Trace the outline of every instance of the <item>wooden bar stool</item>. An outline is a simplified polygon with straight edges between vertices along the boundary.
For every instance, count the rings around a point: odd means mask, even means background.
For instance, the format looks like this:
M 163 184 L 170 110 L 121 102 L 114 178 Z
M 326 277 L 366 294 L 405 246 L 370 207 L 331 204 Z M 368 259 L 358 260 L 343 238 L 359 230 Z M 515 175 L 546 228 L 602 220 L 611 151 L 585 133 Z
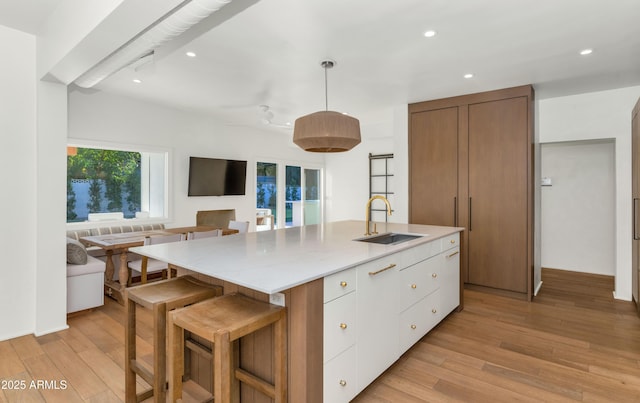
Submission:
M 166 402 L 167 363 L 166 346 L 167 326 L 166 315 L 168 311 L 221 295 L 223 287 L 202 282 L 190 276 L 182 276 L 175 278 L 125 289 L 125 310 L 127 317 L 127 324 L 125 328 L 125 390 L 126 402 L 138 402 L 153 396 L 155 402 Z M 137 360 L 136 355 L 136 304 L 153 311 L 153 338 L 154 356 L 152 373 Z M 136 374 L 141 376 L 146 382 L 152 385 L 152 389 L 140 393 L 136 392 Z
M 182 384 L 181 380 L 184 370 L 184 331 L 188 331 L 213 343 L 213 394 L 215 403 L 240 402 L 240 381 L 272 398 L 277 403 L 285 403 L 287 398 L 287 327 L 286 308 L 255 300 L 240 294 L 229 294 L 221 297 L 208 300 L 183 308 L 168 313 L 169 353 L 169 390 L 171 401 L 175 402 L 182 398 Z M 274 383 L 270 383 L 239 367 L 239 354 L 238 343 L 239 339 L 271 324 L 274 324 Z

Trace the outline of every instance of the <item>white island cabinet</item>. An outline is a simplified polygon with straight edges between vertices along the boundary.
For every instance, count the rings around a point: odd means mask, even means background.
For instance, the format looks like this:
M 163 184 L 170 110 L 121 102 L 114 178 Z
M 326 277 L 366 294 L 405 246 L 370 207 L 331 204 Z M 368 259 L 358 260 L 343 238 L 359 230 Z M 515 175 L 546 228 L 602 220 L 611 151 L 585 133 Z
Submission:
M 348 402 L 382 373 L 406 351 L 459 305 L 460 292 L 459 233 L 422 244 L 380 258 L 324 278 L 324 358 L 323 401 L 329 403 Z
M 342 221 L 336 222 L 131 248 L 134 252 L 166 262 L 181 268 L 180 273 L 196 274 L 198 278 L 223 286 L 225 293 L 239 292 L 262 301 L 284 301 L 287 308 L 288 326 L 288 401 L 292 403 L 348 402 L 395 361 L 405 351 L 461 303 L 458 244 L 461 228 L 395 223 L 377 223 L 377 230 L 382 234 L 387 232 L 420 235 L 405 242 L 387 245 L 360 241 L 365 230 L 365 221 Z M 272 336 L 270 332 L 263 332 L 241 342 L 241 364 L 268 378 L 272 376 L 271 350 Z M 202 385 L 209 385 L 212 374 L 204 366 L 192 369 L 192 380 Z M 241 396 L 244 403 L 264 402 L 259 395 L 249 391 Z

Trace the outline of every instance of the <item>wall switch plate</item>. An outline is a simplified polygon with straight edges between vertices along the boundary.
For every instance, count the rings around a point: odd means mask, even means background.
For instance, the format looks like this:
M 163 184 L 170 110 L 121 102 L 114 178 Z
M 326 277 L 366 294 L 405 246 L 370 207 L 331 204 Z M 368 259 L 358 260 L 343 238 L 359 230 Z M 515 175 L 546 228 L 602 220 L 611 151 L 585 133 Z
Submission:
M 552 179 L 548 177 L 543 177 L 541 180 L 541 186 L 552 186 Z
M 285 307 L 285 294 L 281 293 L 276 293 L 274 294 L 270 294 L 269 298 L 269 302 L 272 304 Z

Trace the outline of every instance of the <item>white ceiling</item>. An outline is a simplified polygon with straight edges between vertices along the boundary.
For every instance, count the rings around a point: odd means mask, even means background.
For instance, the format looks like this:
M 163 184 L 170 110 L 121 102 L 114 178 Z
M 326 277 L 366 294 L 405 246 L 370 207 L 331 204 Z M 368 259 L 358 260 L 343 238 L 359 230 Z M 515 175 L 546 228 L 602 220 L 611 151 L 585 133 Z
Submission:
M 216 116 L 227 124 L 260 125 L 260 105 L 270 105 L 274 123 L 293 122 L 298 116 L 324 109 L 324 73 L 319 61 L 328 58 L 337 60 L 337 66 L 328 72 L 329 109 L 346 112 L 360 119 L 363 126 L 387 119 L 394 106 L 420 101 L 533 83 L 538 99 L 640 84 L 640 0 L 374 0 L 233 0 L 245 9 L 222 23 L 203 22 L 215 27 L 203 34 L 192 31 L 157 51 L 153 62 L 137 69 L 126 68 L 98 84 L 95 88 Z M 25 27 L 36 25 L 58 0 L 16 1 L 12 7 L 0 2 L 0 24 L 12 26 L 6 19 Z M 428 29 L 437 30 L 435 38 L 425 38 L 422 33 Z M 578 53 L 585 48 L 593 48 L 592 55 L 582 56 Z M 185 51 L 197 52 L 196 58 L 185 57 Z M 463 79 L 464 73 L 474 73 L 474 79 Z M 40 13 L 26 4 L 43 6 Z M 134 76 L 143 80 L 141 84 L 132 83 Z M 23 18 L 32 15 L 33 21 Z
M 55 9 L 62 0 L 0 0 L 0 24 L 15 29 L 32 34 L 36 34 L 39 27 L 43 22 Z

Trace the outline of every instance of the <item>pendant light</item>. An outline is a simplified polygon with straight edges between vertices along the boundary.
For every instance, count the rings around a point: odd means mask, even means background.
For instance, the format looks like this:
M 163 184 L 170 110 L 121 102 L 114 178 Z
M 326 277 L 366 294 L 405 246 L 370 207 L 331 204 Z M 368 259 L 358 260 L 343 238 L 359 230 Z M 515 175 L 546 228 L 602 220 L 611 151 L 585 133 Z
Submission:
M 328 110 L 328 99 L 327 70 L 334 67 L 336 61 L 326 60 L 321 62 L 321 64 L 325 71 L 325 111 L 321 111 L 306 115 L 296 119 L 294 127 L 293 142 L 306 151 L 313 152 L 323 152 L 327 153 L 348 151 L 361 142 L 361 138 L 359 121 L 354 118 L 338 112 Z

